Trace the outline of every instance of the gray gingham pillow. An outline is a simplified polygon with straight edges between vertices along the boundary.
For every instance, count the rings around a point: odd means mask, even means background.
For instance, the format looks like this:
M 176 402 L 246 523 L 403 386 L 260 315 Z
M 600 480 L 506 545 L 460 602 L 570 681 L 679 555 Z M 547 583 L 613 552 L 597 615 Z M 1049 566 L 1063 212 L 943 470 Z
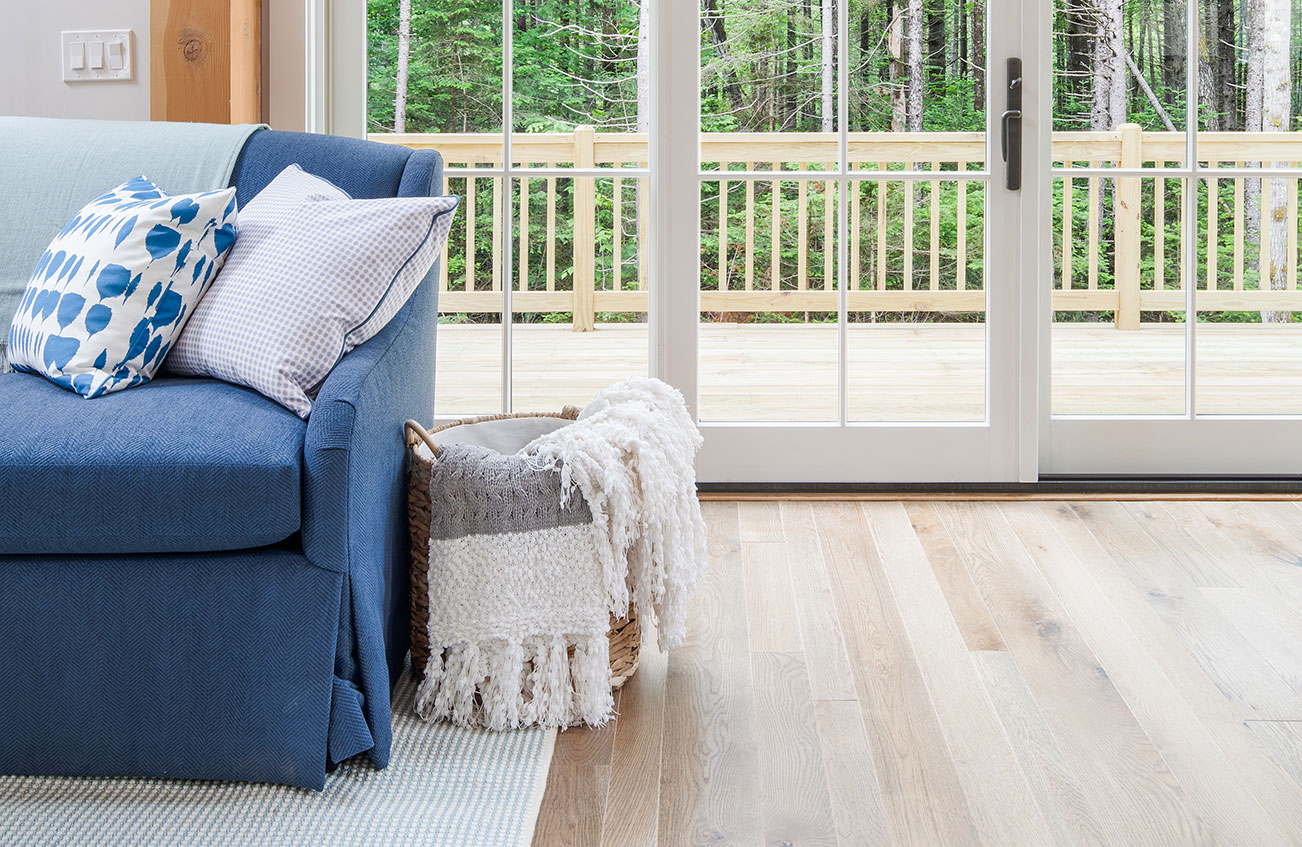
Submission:
M 250 387 L 306 418 L 312 409 L 310 397 L 342 356 L 378 333 L 401 308 L 431 268 L 449 234 L 457 197 L 388 198 L 355 201 L 334 185 L 291 165 L 240 210 L 240 232 L 223 268 L 197 307 L 166 361 L 167 370 L 179 375 L 209 376 Z

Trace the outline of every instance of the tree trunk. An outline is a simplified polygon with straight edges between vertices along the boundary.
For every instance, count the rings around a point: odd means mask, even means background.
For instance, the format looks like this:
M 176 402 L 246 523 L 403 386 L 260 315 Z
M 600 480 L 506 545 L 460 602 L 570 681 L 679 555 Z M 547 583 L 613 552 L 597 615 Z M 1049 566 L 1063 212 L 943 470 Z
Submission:
M 1270 23 L 1262 27 L 1259 41 L 1261 52 L 1259 60 L 1262 81 L 1261 128 L 1262 132 L 1288 132 L 1291 127 L 1291 81 L 1290 68 L 1291 0 L 1261 0 L 1258 10 L 1258 21 Z M 1273 178 L 1270 182 L 1270 192 L 1261 199 L 1265 212 L 1261 226 L 1270 228 L 1270 253 L 1268 259 L 1263 257 L 1263 277 L 1260 288 L 1266 289 L 1267 278 L 1270 290 L 1284 290 L 1288 285 L 1287 271 L 1288 255 L 1287 243 L 1288 229 L 1294 223 L 1289 220 L 1287 204 L 1290 180 Z M 1263 322 L 1288 322 L 1291 318 L 1291 311 L 1263 311 Z M 1270 166 L 1280 168 L 1289 166 L 1287 162 L 1273 162 Z
M 1094 53 L 1093 76 L 1093 97 L 1090 127 L 1092 131 L 1113 131 L 1126 119 L 1126 67 L 1124 59 L 1123 26 L 1123 0 L 1099 0 L 1096 17 L 1097 31 Z
M 1242 12 L 1248 47 L 1245 85 L 1244 132 L 1263 132 L 1262 122 L 1264 90 L 1263 23 L 1261 12 L 1268 0 L 1242 0 Z M 1261 221 L 1260 179 L 1245 179 L 1246 211 L 1248 242 L 1259 244 Z M 1260 162 L 1255 161 L 1245 163 L 1247 167 L 1260 167 Z
M 724 14 L 719 10 L 717 0 L 704 0 L 703 5 L 704 13 L 702 24 L 707 30 L 715 51 L 721 83 L 725 94 L 734 110 L 740 111 L 744 105 L 740 82 L 731 60 Z M 645 32 L 649 13 L 648 4 L 649 0 L 642 0 L 640 7 L 640 33 Z M 646 80 L 639 64 L 639 85 Z M 639 34 L 639 58 L 641 54 L 644 36 Z
M 907 13 L 905 23 L 905 60 L 908 68 L 907 109 L 907 126 L 909 132 L 921 132 L 923 127 L 925 89 L 924 80 L 924 41 L 922 32 L 924 24 L 923 0 L 908 0 Z
M 821 0 L 821 132 L 830 133 L 835 131 L 836 98 L 834 96 L 834 83 L 836 76 L 835 62 L 836 22 L 837 9 L 835 0 Z
M 405 111 L 406 112 L 410 47 L 411 0 L 399 0 L 399 23 L 395 91 L 394 122 L 394 133 L 402 133 L 406 131 Z
M 959 58 L 957 70 L 960 78 L 966 79 L 968 75 L 968 60 L 969 56 L 968 39 L 968 20 L 964 3 L 960 3 L 956 16 L 959 33 Z
M 938 90 L 944 84 L 946 77 L 946 46 L 947 42 L 945 4 L 942 0 L 931 0 L 927 4 L 925 16 L 927 29 L 925 62 L 928 69 L 929 78 L 934 90 Z
M 891 132 L 904 132 L 908 124 L 908 112 L 906 98 L 906 87 L 907 67 L 904 61 L 904 40 L 906 10 L 896 5 L 891 11 L 888 36 L 889 68 L 889 76 L 891 96 Z
M 971 43 L 970 49 L 974 84 L 974 109 L 979 112 L 985 112 L 986 88 L 985 4 L 983 0 L 974 0 L 972 6 Z
M 1218 34 L 1213 46 L 1217 100 L 1208 102 L 1215 102 L 1221 115 L 1220 127 L 1224 130 L 1240 129 L 1237 88 L 1238 82 L 1236 74 L 1238 56 L 1235 46 L 1236 31 L 1235 18 L 1235 0 L 1212 0 L 1214 14 L 1208 31 Z
M 637 132 L 649 132 L 651 108 L 650 99 L 650 57 L 649 53 L 650 5 L 653 0 L 641 0 L 639 10 L 639 23 L 637 39 L 636 70 L 636 87 L 637 107 L 636 128 Z
M 1162 57 L 1161 95 L 1162 99 L 1168 107 L 1183 106 L 1184 93 L 1186 89 L 1186 78 L 1185 63 L 1187 54 L 1185 8 L 1184 4 L 1167 1 L 1163 5 Z

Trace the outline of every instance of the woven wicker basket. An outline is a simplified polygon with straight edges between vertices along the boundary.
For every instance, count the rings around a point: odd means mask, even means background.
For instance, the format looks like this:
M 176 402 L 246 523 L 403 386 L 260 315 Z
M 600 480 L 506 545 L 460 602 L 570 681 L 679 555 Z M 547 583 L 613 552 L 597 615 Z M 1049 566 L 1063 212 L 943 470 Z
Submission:
M 412 669 L 419 679 L 423 679 L 430 653 L 428 633 L 429 563 L 429 538 L 432 507 L 429 489 L 431 472 L 438 450 L 435 435 L 456 426 L 513 418 L 559 418 L 573 420 L 578 414 L 578 408 L 567 406 L 561 413 L 521 414 L 502 414 L 458 420 L 428 431 L 417 422 L 410 420 L 405 423 L 405 438 L 410 459 L 408 478 L 408 508 L 411 562 L 411 606 L 410 625 Z M 618 689 L 637 669 L 641 635 L 636 615 L 630 605 L 627 617 L 621 619 L 611 616 L 609 634 L 612 687 Z

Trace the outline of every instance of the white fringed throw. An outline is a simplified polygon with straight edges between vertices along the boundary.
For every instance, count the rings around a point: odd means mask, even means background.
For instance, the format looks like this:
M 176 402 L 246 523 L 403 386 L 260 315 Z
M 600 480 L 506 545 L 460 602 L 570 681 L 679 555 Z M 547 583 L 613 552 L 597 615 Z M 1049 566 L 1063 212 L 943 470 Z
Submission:
M 575 422 L 538 438 L 513 457 L 474 445 L 442 445 L 431 476 L 430 604 L 429 625 L 431 657 L 415 703 L 420 716 L 498 730 L 530 725 L 604 724 L 612 716 L 608 642 L 609 614 L 624 617 L 631 602 L 640 619 L 658 624 L 660 649 L 675 649 L 685 637 L 688 598 L 702 576 L 705 560 L 705 531 L 695 490 L 694 457 L 702 441 L 679 392 L 657 379 L 634 378 L 617 383 L 594 397 Z

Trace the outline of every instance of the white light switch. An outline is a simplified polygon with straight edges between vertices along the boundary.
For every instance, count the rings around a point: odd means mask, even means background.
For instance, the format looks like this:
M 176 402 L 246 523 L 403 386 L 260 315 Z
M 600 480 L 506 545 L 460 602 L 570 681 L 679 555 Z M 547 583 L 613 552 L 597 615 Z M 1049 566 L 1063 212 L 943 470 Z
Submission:
M 66 82 L 128 80 L 134 79 L 133 52 L 133 32 L 128 29 L 118 30 L 66 31 L 61 33 L 61 51 L 62 79 Z

